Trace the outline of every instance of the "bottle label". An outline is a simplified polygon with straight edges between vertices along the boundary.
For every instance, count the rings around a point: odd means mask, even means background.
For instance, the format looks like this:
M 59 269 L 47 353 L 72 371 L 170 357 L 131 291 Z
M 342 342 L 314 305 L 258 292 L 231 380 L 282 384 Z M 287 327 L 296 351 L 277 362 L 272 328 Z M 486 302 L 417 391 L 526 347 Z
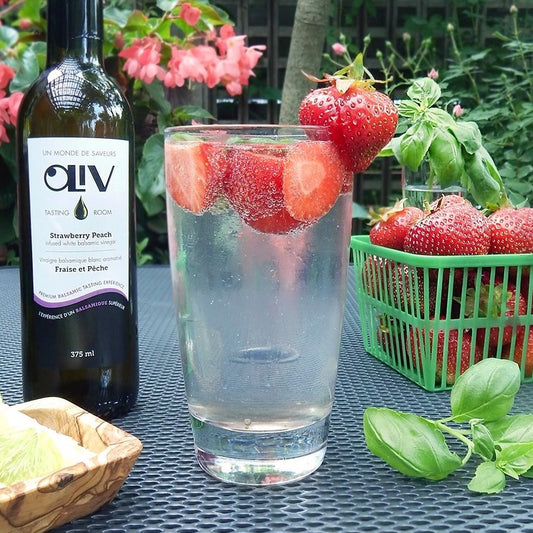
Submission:
M 128 199 L 129 173 L 129 141 L 119 139 L 69 138 L 28 138 L 29 183 L 34 299 L 46 311 L 39 311 L 44 319 L 61 320 L 64 313 L 75 314 L 84 313 L 93 306 L 116 306 L 124 308 L 123 302 L 129 300 L 129 223 L 130 217 Z M 97 295 L 96 301 L 86 302 Z

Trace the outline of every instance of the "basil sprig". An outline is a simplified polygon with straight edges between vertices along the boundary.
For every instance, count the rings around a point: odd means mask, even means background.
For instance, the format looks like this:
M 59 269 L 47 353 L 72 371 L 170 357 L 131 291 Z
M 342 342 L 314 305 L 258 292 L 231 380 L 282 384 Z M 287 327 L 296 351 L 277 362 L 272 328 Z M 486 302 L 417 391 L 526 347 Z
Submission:
M 520 368 L 514 361 L 489 358 L 474 365 L 458 378 L 450 393 L 451 417 L 434 420 L 385 408 L 369 407 L 364 411 L 363 424 L 366 443 L 371 452 L 405 475 L 436 481 L 441 480 L 467 463 L 472 456 L 477 456 L 480 460 L 474 476 L 467 486 L 471 491 L 488 494 L 500 492 L 505 488 L 506 478 L 533 477 L 533 414 L 509 415 L 520 386 Z M 448 448 L 446 436 L 456 438 L 467 450 L 462 458 Z
M 427 161 L 429 167 L 428 184 L 440 184 L 443 189 L 453 184 L 460 183 L 481 207 L 493 210 L 505 205 L 510 205 L 501 176 L 491 156 L 483 146 L 481 133 L 476 123 L 454 119 L 447 111 L 436 106 L 442 94 L 438 84 L 430 77 L 415 79 L 407 92 L 407 98 L 399 102 L 398 109 L 401 120 L 398 130 L 406 129 L 401 135 L 395 136 L 381 152 L 380 156 L 394 156 L 402 166 L 414 171 L 418 170 L 423 162 Z

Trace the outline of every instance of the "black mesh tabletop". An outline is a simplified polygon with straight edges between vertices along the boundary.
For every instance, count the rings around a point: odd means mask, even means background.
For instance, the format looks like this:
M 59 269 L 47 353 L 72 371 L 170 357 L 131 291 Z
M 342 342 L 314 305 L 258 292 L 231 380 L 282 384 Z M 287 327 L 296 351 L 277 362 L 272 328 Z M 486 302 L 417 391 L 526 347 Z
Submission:
M 367 406 L 386 406 L 431 417 L 441 417 L 449 412 L 449 392 L 426 392 L 368 354 L 363 350 L 353 279 L 350 283 L 335 401 L 325 462 L 319 470 L 305 480 L 284 486 L 251 488 L 224 484 L 206 475 L 195 462 L 179 358 L 169 268 L 162 266 L 148 266 L 139 268 L 139 308 L 141 385 L 138 403 L 131 413 L 112 422 L 141 439 L 144 448 L 132 472 L 114 500 L 91 516 L 75 521 L 55 531 L 113 533 L 127 531 L 160 532 L 173 531 L 187 533 L 206 531 L 218 533 L 317 532 L 471 532 L 498 533 L 510 531 L 533 532 L 533 480 L 509 481 L 504 493 L 484 497 L 470 492 L 466 486 L 474 471 L 474 461 L 442 481 L 432 482 L 404 477 L 370 454 L 365 445 L 362 428 L 362 414 Z M 0 271 L 0 292 L 3 304 L 0 309 L 0 388 L 7 403 L 21 403 L 20 322 L 18 269 L 4 266 Z M 513 412 L 533 412 L 533 384 L 526 384 L 520 389 Z

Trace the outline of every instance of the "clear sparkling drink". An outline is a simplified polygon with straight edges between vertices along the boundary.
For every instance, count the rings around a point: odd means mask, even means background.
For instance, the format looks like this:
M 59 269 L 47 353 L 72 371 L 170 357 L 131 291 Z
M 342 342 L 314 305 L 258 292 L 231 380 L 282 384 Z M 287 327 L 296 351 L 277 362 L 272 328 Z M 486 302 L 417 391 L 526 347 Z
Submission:
M 214 131 L 211 127 L 201 130 L 171 130 L 166 137 L 166 167 L 170 257 L 178 322 L 179 345 L 198 462 L 211 474 L 226 481 L 247 484 L 283 483 L 304 477 L 320 466 L 326 449 L 329 418 L 332 407 L 342 327 L 348 267 L 348 245 L 351 227 L 351 177 L 346 174 L 330 143 L 286 127 L 261 130 L 261 136 L 242 127 Z

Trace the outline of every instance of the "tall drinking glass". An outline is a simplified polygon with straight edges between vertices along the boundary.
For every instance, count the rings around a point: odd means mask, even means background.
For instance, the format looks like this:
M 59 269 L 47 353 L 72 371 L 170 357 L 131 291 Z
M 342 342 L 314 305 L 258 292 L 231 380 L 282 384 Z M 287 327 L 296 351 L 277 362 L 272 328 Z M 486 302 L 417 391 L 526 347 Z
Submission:
M 224 481 L 250 485 L 285 483 L 307 476 L 321 465 L 325 452 L 336 377 L 346 293 L 352 204 L 352 175 L 346 172 L 324 131 L 316 127 L 282 126 L 216 126 L 169 127 L 165 132 L 165 170 L 166 174 L 169 248 L 181 359 L 197 459 L 203 470 Z

